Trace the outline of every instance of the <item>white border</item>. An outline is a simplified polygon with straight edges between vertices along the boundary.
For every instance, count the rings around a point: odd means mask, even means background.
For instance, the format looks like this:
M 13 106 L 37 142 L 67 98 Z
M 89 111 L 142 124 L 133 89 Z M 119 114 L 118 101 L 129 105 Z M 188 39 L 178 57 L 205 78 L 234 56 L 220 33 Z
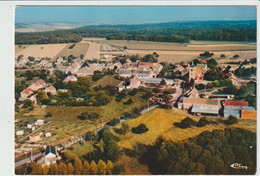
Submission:
M 0 150 L 0 175 L 14 175 L 14 133 L 14 89 L 14 27 L 15 7 L 25 5 L 74 5 L 87 5 L 94 6 L 98 5 L 113 6 L 183 6 L 194 6 L 192 5 L 201 6 L 244 6 L 242 5 L 251 6 L 257 6 L 257 18 L 258 20 L 260 15 L 259 10 L 259 1 L 255 0 L 246 0 L 226 1 L 223 0 L 219 1 L 0 1 L 0 63 L 0 93 L 0 137 L 1 141 Z M 259 33 L 257 33 L 257 57 L 260 57 L 259 50 L 260 52 L 259 39 Z M 260 29 L 259 21 L 257 21 L 257 28 Z M 257 72 L 258 79 L 260 75 L 259 69 Z M 258 102 L 257 107 L 259 110 L 260 106 Z M 259 145 L 257 145 L 257 151 L 259 151 Z M 258 169 L 260 162 L 257 162 Z M 260 111 L 257 112 L 259 118 Z M 258 120 L 257 127 L 259 127 L 259 122 Z M 259 131 L 257 128 L 257 134 Z M 257 86 L 259 91 L 259 86 Z

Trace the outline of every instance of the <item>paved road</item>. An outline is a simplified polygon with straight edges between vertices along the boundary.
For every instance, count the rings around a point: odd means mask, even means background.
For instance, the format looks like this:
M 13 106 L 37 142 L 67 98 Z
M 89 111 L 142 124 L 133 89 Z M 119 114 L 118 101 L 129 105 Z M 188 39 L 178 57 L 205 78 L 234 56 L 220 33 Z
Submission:
M 15 167 L 17 167 L 26 163 L 30 163 L 31 161 L 29 157 L 28 158 L 21 160 L 15 163 Z M 32 156 L 32 160 L 33 160 L 42 154 L 40 153 L 38 153 Z

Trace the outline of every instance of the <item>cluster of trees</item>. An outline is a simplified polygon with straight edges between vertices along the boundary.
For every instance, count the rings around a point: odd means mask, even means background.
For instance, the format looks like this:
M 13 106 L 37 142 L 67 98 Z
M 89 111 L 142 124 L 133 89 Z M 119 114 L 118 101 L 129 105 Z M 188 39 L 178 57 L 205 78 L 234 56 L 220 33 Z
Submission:
M 149 130 L 146 126 L 146 125 L 142 123 L 140 124 L 136 127 L 134 127 L 130 130 L 134 133 L 137 134 L 141 134 L 147 132 Z
M 113 173 L 113 163 L 110 161 L 104 162 L 103 160 L 99 160 L 98 162 L 93 161 L 89 162 L 85 160 L 80 160 L 77 155 L 76 155 L 72 153 L 66 152 L 63 154 L 62 161 L 57 162 L 59 163 L 57 164 L 50 164 L 50 166 L 46 165 L 42 167 L 41 164 L 33 162 L 30 166 L 28 173 L 28 174 L 35 175 L 108 175 Z
M 235 70 L 234 74 L 239 77 L 245 77 L 256 76 L 256 67 L 253 66 L 249 68 L 245 68 L 240 66 L 239 68 Z
M 117 143 L 119 140 L 119 138 L 115 136 L 111 133 L 110 128 L 106 126 L 106 127 L 99 131 L 96 137 L 95 134 L 92 134 L 91 141 L 96 140 L 96 142 L 99 142 L 99 145 L 94 145 L 94 150 L 82 156 L 84 159 L 90 162 L 93 161 L 91 160 L 98 162 L 101 158 L 103 161 L 107 161 L 109 160 L 114 162 L 117 161 L 121 153 L 120 154 L 120 149 Z
M 100 115 L 94 112 L 92 113 L 86 112 L 81 113 L 78 117 L 80 120 L 91 120 L 92 121 L 97 119 L 101 116 Z
M 208 174 L 219 175 L 219 174 L 226 175 L 230 174 L 233 175 L 248 175 L 255 174 L 256 170 L 256 134 L 250 131 L 238 128 L 228 128 L 224 130 L 205 131 L 196 137 L 179 142 L 174 142 L 170 140 L 166 140 L 159 137 L 153 145 L 146 146 L 141 144 L 135 146 L 136 157 L 138 157 L 140 162 L 148 165 L 149 171 L 153 174 L 157 175 L 161 174 L 174 175 L 188 175 L 192 174 L 199 175 L 204 175 Z M 247 166 L 247 169 L 235 169 L 229 166 L 234 163 L 239 163 L 244 166 Z
M 178 72 L 177 74 L 174 73 L 175 65 L 172 64 L 167 62 L 162 62 L 160 63 L 163 67 L 158 76 L 159 77 L 163 78 L 172 79 L 176 78 L 178 76 Z M 179 75 L 180 77 L 180 74 Z
M 226 87 L 232 86 L 232 81 L 228 79 L 222 79 L 218 80 L 215 81 L 211 82 L 210 82 L 206 85 L 203 84 L 199 84 L 195 86 L 196 88 L 196 89 L 200 90 L 210 88 L 217 87 L 228 86 Z
M 23 33 L 15 33 L 15 43 L 16 45 L 35 44 L 41 44 L 60 43 L 74 43 L 78 42 L 82 40 L 82 38 L 81 36 L 74 33 L 72 33 L 68 31 L 47 31 L 49 32 L 45 32 Z
M 215 54 L 213 53 L 211 53 L 207 51 L 205 51 L 205 52 L 200 54 L 199 56 L 209 58 L 207 57 L 211 57 Z

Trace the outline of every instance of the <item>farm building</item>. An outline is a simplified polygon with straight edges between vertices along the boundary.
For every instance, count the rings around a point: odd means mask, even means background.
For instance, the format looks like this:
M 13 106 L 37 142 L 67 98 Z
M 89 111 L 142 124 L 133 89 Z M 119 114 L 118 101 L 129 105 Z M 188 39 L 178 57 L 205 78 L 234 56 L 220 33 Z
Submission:
M 189 109 L 194 105 L 208 105 L 212 107 L 213 108 L 219 108 L 219 109 L 221 108 L 220 101 L 215 99 L 209 99 L 195 98 L 191 98 L 183 97 L 185 98 L 181 98 L 179 103 L 178 104 L 178 108 L 181 109 Z
M 49 86 L 45 88 L 44 92 L 45 91 L 47 93 L 51 93 L 52 95 L 56 95 L 57 93 L 56 88 L 50 84 L 49 85 Z
M 127 69 L 120 69 L 119 72 L 119 76 L 121 77 L 128 78 L 126 77 L 131 77 L 132 75 L 132 71 Z
M 40 138 L 41 134 L 39 133 L 34 135 L 29 136 L 30 143 L 31 142 L 36 142 L 42 139 Z
M 257 118 L 257 110 L 256 112 L 255 108 L 251 107 L 242 107 L 241 114 L 241 119 L 252 119 L 256 120 Z
M 192 106 L 191 113 L 198 115 L 211 115 L 218 116 L 219 112 L 220 106 L 210 105 L 206 104 L 202 104 L 198 105 L 199 104 L 195 104 Z
M 232 94 L 214 94 L 209 98 L 216 99 L 222 99 L 220 100 L 232 99 L 236 96 Z
M 226 100 L 224 104 L 224 117 L 229 117 L 231 115 L 236 117 L 239 118 L 241 117 L 241 113 L 242 107 L 248 107 L 248 102 L 242 101 L 230 100 Z

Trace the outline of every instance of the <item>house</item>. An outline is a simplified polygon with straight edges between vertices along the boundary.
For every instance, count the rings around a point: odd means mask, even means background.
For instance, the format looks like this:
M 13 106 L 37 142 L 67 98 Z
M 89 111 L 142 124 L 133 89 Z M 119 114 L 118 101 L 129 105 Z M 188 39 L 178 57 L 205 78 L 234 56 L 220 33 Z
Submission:
M 30 88 L 26 88 L 28 89 L 24 89 L 20 94 L 19 102 L 20 101 L 25 101 L 23 100 L 27 99 L 27 97 L 28 97 L 34 93 L 34 91 Z
M 39 63 L 39 67 L 44 68 L 48 67 L 52 67 L 52 63 L 48 62 L 48 61 L 44 59 Z
M 44 80 L 39 80 L 37 81 L 28 87 L 29 89 L 33 91 L 37 91 L 42 88 L 44 88 L 46 84 Z
M 241 117 L 241 113 L 242 107 L 248 107 L 248 102 L 242 101 L 230 100 L 226 100 L 224 104 L 224 109 L 223 114 L 224 112 L 224 117 L 228 117 L 231 116 L 231 115 L 236 117 L 239 118 Z
M 119 76 L 121 77 L 128 78 L 126 77 L 131 77 L 132 75 L 132 71 L 128 69 L 119 69 Z
M 39 132 L 38 134 L 32 135 L 29 136 L 30 143 L 31 142 L 36 142 L 42 139 L 40 138 L 41 134 Z
M 63 93 L 68 92 L 68 89 L 58 89 L 58 92 L 62 92 Z
M 90 64 L 91 63 L 88 64 L 90 69 L 94 71 L 101 71 L 105 68 L 105 64 L 101 63 L 103 64 L 99 63 L 92 63 Z
M 135 72 L 136 73 L 134 74 L 140 78 L 155 78 L 157 75 L 152 71 L 139 71 L 139 70 Z
M 31 121 L 27 123 L 27 128 L 30 128 L 31 129 L 34 124 L 35 126 L 35 121 Z
M 42 119 L 38 119 L 35 123 L 35 124 L 40 126 L 43 125 L 44 125 L 44 120 Z
M 67 74 L 69 73 L 74 74 L 80 69 L 81 66 L 82 65 L 77 62 L 74 62 L 71 66 L 67 67 L 64 72 Z
M 131 79 L 130 82 L 130 87 L 131 89 L 138 88 L 139 87 L 141 83 L 140 78 L 137 77 L 139 76 L 133 76 L 135 77 Z
M 75 82 L 79 79 L 75 76 L 73 75 L 71 75 L 67 77 L 62 81 L 66 83 L 70 81 L 73 82 Z
M 18 131 L 17 130 L 16 135 L 23 135 L 24 133 L 24 131 L 22 130 Z
M 89 69 L 91 68 L 85 67 L 79 70 L 75 73 L 77 76 L 78 77 L 82 77 L 94 75 L 92 74 L 94 73 L 93 70 Z
M 198 115 L 213 115 L 218 116 L 219 112 L 221 106 L 217 106 L 209 104 L 195 104 L 192 106 L 191 113 Z
M 193 88 L 186 92 L 186 96 L 190 98 L 198 98 L 199 97 L 199 93 L 197 89 L 194 87 Z
M 178 108 L 181 109 L 189 109 L 194 105 L 208 105 L 212 108 L 219 108 L 219 109 L 221 108 L 220 101 L 216 99 L 210 99 L 194 98 L 190 98 L 185 97 L 181 98 L 179 103 L 178 104 Z
M 37 105 L 37 101 L 36 94 L 28 98 L 34 105 Z
M 165 80 L 166 84 L 167 85 L 171 85 L 173 84 L 173 80 L 171 79 L 157 78 L 140 78 L 140 79 L 142 86 L 145 86 L 147 84 L 151 84 L 160 85 L 161 81 L 164 80 Z
M 45 137 L 51 137 L 52 136 L 50 132 L 46 132 L 48 133 L 45 133 Z
M 57 93 L 56 88 L 50 84 L 49 83 L 48 87 L 46 87 L 44 91 L 47 93 L 51 93 L 52 95 L 56 95 Z
M 124 81 L 121 81 L 117 86 L 117 88 L 119 92 L 125 89 Z
M 57 160 L 61 159 L 61 158 L 58 153 L 55 147 L 54 147 L 50 145 L 48 146 L 47 146 L 43 154 L 37 158 L 36 157 L 36 162 L 41 164 L 44 165 L 48 165 L 56 163 Z
M 229 77 L 230 78 L 227 78 L 231 80 L 233 85 L 238 88 L 240 88 L 241 84 L 240 85 L 240 80 L 235 76 L 233 75 Z
M 241 119 L 251 119 L 256 120 L 257 118 L 257 112 L 254 107 L 242 107 L 241 114 Z

